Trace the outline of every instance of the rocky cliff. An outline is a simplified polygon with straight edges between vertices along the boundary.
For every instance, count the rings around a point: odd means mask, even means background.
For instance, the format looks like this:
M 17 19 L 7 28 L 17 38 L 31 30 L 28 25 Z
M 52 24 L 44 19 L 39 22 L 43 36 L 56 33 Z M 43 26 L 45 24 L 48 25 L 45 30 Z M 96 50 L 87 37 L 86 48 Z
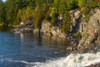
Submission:
M 91 10 L 88 15 L 89 16 L 84 16 L 82 13 L 82 12 L 84 8 L 80 9 L 77 9 L 70 11 L 70 15 L 72 20 L 71 19 L 72 24 L 70 30 L 70 32 L 66 34 L 67 33 L 62 32 L 61 27 L 63 18 L 63 14 L 61 14 L 58 16 L 58 20 L 59 20 L 57 24 L 58 25 L 52 26 L 51 25 L 50 21 L 46 20 L 43 20 L 41 25 L 41 29 L 34 29 L 33 18 L 28 18 L 28 19 L 24 21 L 24 24 L 17 27 L 16 30 L 22 32 L 28 32 L 32 31 L 31 32 L 33 31 L 35 33 L 40 33 L 40 34 L 52 36 L 65 38 L 71 40 L 72 42 L 71 47 L 67 47 L 69 48 L 67 49 L 74 50 L 82 52 L 86 52 L 84 51 L 95 49 L 93 50 L 98 50 L 100 46 L 100 10 L 99 8 L 95 8 L 91 9 Z
M 39 31 L 43 34 L 52 36 L 61 37 L 65 38 L 66 36 L 66 34 L 62 32 L 60 27 L 58 26 L 51 26 L 50 22 L 45 20 L 42 22 L 41 31 Z
M 82 37 L 80 41 L 79 42 L 78 48 L 81 49 L 85 49 L 83 48 L 89 49 L 87 48 L 91 49 L 95 47 L 97 48 L 95 48 L 96 50 L 99 49 L 100 46 L 100 9 L 95 8 L 95 9 L 92 10 L 90 14 L 93 14 L 88 16 L 90 17 L 88 22 L 83 19 L 82 20 L 79 26 L 79 32 L 81 33 Z M 95 46 L 99 46 L 98 48 Z M 90 48 L 91 45 L 92 48 Z

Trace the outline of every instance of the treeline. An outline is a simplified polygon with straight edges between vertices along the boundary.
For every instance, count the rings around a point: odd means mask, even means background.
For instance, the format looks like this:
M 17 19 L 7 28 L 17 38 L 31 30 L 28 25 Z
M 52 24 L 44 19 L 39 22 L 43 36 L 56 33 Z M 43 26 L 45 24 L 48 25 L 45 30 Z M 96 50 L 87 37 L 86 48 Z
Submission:
M 81 8 L 84 7 L 85 9 L 83 13 L 86 15 L 87 15 L 90 9 L 94 7 L 100 6 L 99 1 L 100 0 L 8 0 L 5 2 L 4 2 L 1 0 L 0 1 L 0 23 L 7 25 L 7 26 L 16 25 L 20 24 L 20 22 L 25 20 L 26 19 L 30 17 L 33 17 L 34 19 L 35 28 L 40 28 L 41 26 L 41 22 L 43 19 L 48 20 L 50 21 L 52 26 L 54 26 L 57 22 L 58 21 L 57 17 L 58 15 L 63 13 L 64 14 L 64 18 L 62 22 L 63 22 L 62 25 L 62 31 L 68 31 L 71 24 L 70 20 L 69 11 L 77 8 Z

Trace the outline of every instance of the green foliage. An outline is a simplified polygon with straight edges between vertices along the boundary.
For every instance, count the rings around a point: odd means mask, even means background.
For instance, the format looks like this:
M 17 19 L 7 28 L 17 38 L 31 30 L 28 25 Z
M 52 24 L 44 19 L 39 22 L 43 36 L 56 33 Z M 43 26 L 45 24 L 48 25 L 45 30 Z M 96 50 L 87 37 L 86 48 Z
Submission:
M 37 7 L 38 9 L 39 10 L 35 12 L 37 12 L 34 16 L 34 22 L 35 28 L 39 28 L 40 30 L 41 26 L 41 23 L 45 16 L 45 12 L 42 10 L 40 9 L 42 8 Z
M 74 37 L 79 36 L 81 36 L 79 32 L 77 32 L 73 34 Z
M 86 16 L 89 14 L 90 8 L 87 4 L 86 6 L 83 13 L 84 13 L 85 17 Z
M 85 6 L 86 2 L 86 0 L 78 0 L 78 5 L 80 8 L 84 6 Z
M 86 35 L 82 35 L 83 40 L 84 39 L 87 39 L 89 36 L 89 34 L 84 34 Z
M 45 0 L 35 0 L 36 2 L 34 3 L 38 6 L 42 7 L 44 3 L 48 3 L 54 1 L 52 0 L 51 1 Z
M 100 8 L 100 1 L 98 2 L 97 0 L 96 3 Z
M 50 10 L 46 13 L 45 18 L 45 20 L 50 20 Z
M 58 9 L 59 4 L 61 0 L 54 0 L 54 3 L 52 4 L 53 8 Z
M 71 22 L 71 18 L 68 12 L 65 12 L 63 22 L 62 27 L 62 31 L 66 33 L 70 30 Z
M 34 16 L 34 20 L 35 28 L 41 28 L 41 24 L 43 19 L 48 19 L 49 11 L 49 5 L 48 5 L 44 3 L 43 6 L 44 7 L 37 6 L 34 11 L 34 15 L 32 16 Z M 46 14 L 46 15 L 45 16 L 45 14 Z
M 89 6 L 90 8 L 98 6 L 97 3 L 98 3 L 97 0 L 78 0 L 78 5 L 80 8 L 84 6 L 85 8 L 88 4 L 88 8 Z
M 52 14 L 51 21 L 51 25 L 54 26 L 57 22 L 57 12 L 54 10 L 52 10 Z
M 100 3 L 98 3 L 99 8 L 100 7 Z
M 98 6 L 97 1 L 95 0 L 90 0 L 92 1 L 88 1 L 89 5 L 90 8 Z
M 24 8 L 23 7 L 22 3 L 23 4 L 24 3 L 23 0 L 15 0 L 15 4 L 16 4 L 15 8 L 16 10 Z
M 6 13 L 6 20 L 7 24 L 13 24 L 13 22 L 14 22 L 16 18 L 15 5 L 15 0 L 7 0 L 6 5 L 6 9 L 5 7 Z
M 28 6 L 32 6 L 34 9 L 35 5 L 35 1 L 37 0 L 25 0 L 25 4 Z
M 21 17 L 22 21 L 23 21 L 28 18 L 32 16 L 33 16 L 33 10 L 31 6 L 28 6 L 22 10 L 21 13 Z
M 67 2 L 67 6 L 68 10 L 75 9 L 78 5 L 77 0 L 68 0 Z
M 0 0 L 0 22 L 4 22 L 5 17 L 5 13 L 3 12 L 5 12 L 4 7 L 4 2 L 3 4 L 2 0 Z
M 66 6 L 65 0 L 61 0 L 59 6 L 58 10 L 60 14 L 61 13 L 66 12 L 67 8 L 67 4 Z

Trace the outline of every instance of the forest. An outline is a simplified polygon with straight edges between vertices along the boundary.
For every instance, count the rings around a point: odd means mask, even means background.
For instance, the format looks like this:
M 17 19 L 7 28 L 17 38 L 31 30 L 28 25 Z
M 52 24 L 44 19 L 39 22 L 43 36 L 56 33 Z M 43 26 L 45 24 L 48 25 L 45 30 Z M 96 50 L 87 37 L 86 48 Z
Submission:
M 71 23 L 70 20 L 71 19 L 69 13 L 70 10 L 79 9 L 84 7 L 85 8 L 83 12 L 84 15 L 87 15 L 89 12 L 91 8 L 98 7 L 100 6 L 100 4 L 99 0 L 7 0 L 4 2 L 1 0 L 0 1 L 0 26 L 4 26 L 7 27 L 12 26 L 16 26 L 20 24 L 20 22 L 21 22 L 30 17 L 33 17 L 34 18 L 34 22 L 33 22 L 35 26 L 35 28 L 41 28 L 41 23 L 45 18 L 45 20 L 49 20 L 52 26 L 54 26 L 58 20 L 57 18 L 58 14 L 64 14 L 64 18 L 62 22 L 62 31 L 67 31 L 68 29 L 68 25 L 69 27 Z M 49 15 L 52 14 L 52 16 Z

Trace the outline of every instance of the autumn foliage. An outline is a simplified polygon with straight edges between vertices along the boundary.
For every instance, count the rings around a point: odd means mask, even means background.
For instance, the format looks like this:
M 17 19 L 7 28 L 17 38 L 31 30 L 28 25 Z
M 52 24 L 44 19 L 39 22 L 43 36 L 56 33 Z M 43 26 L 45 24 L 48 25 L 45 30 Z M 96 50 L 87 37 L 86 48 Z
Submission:
M 22 10 L 20 8 L 18 11 L 17 18 L 18 18 Z
M 100 3 L 100 0 L 97 1 Z

